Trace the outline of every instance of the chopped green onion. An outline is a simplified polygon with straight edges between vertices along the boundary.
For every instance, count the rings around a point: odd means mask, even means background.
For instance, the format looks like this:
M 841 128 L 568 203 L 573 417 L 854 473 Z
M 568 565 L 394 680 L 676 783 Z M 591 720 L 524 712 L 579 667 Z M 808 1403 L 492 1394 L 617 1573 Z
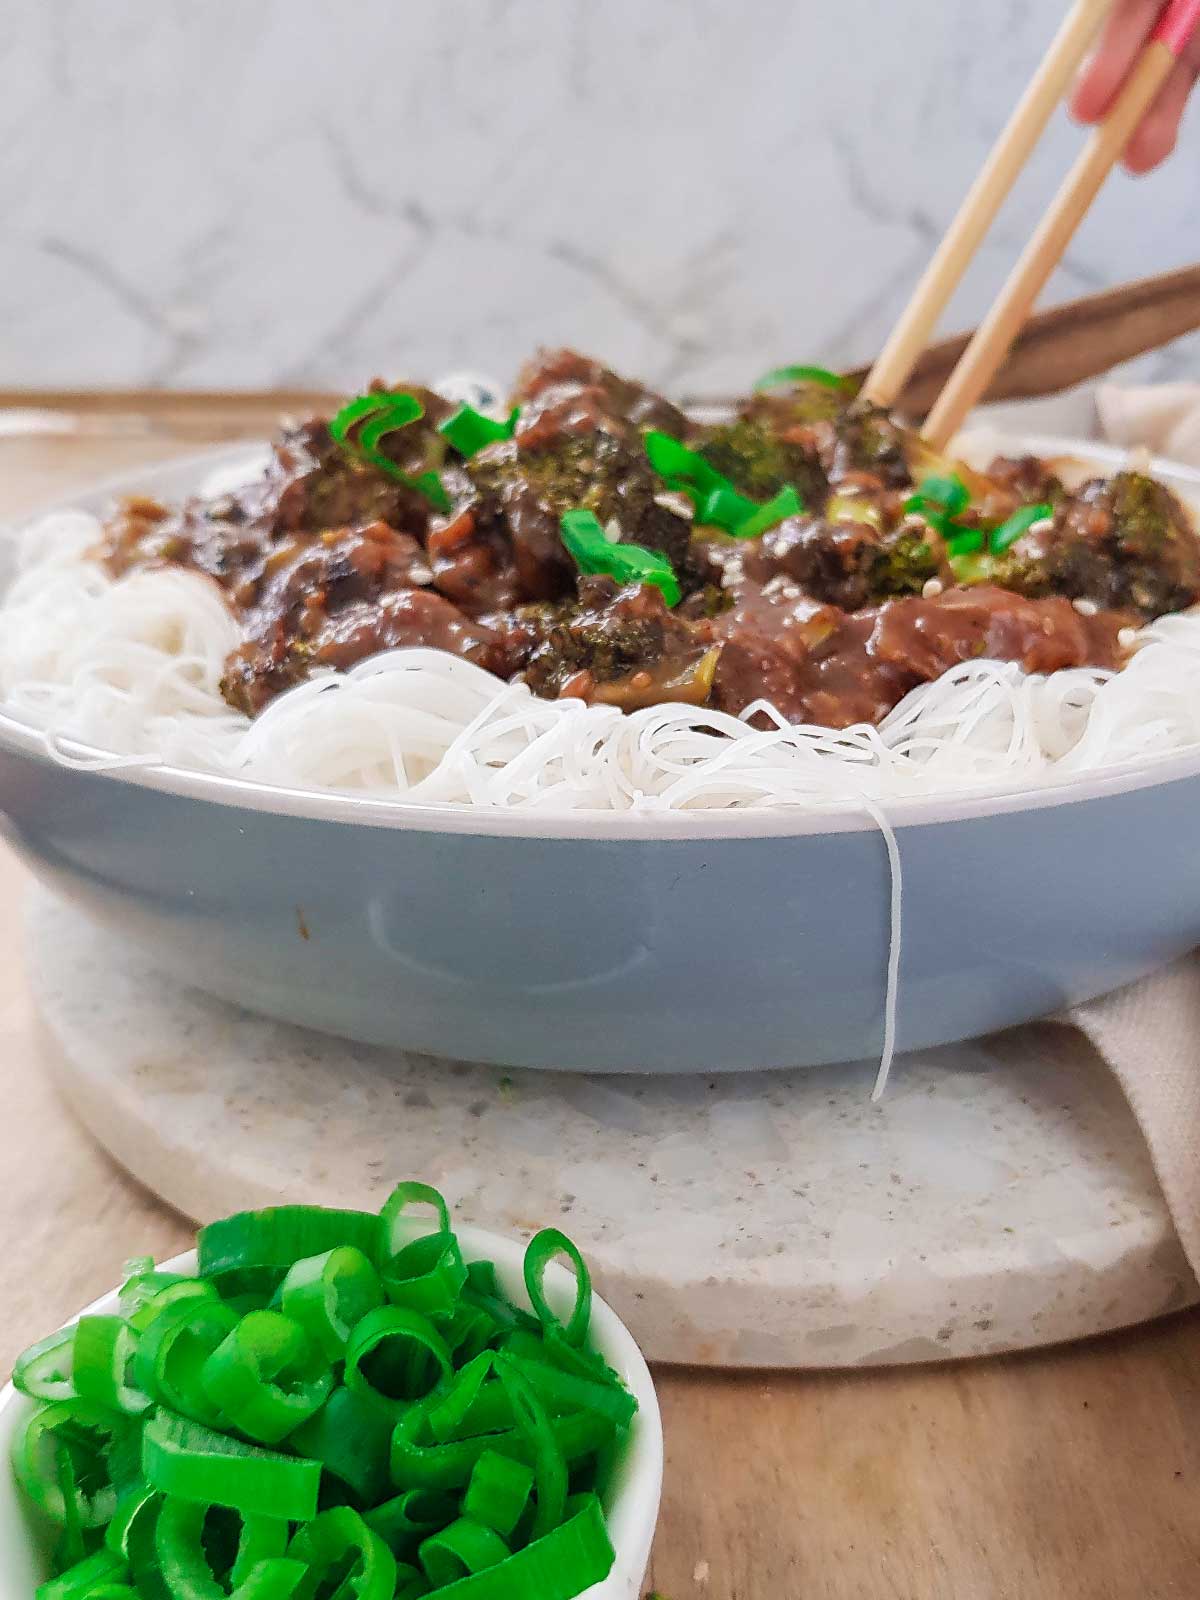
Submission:
M 493 1529 L 504 1538 L 511 1538 L 525 1510 L 534 1486 L 535 1476 L 530 1466 L 487 1450 L 476 1461 L 463 1501 L 464 1515 Z
M 800 514 L 803 510 L 803 505 L 796 491 L 791 485 L 787 485 L 770 500 L 762 505 L 732 532 L 739 538 L 756 538 L 790 517 Z
M 513 435 L 519 414 L 519 407 L 513 407 L 506 421 L 500 422 L 478 411 L 465 403 L 438 427 L 438 431 L 463 458 L 469 458 L 488 445 L 510 439 Z
M 744 538 L 756 537 L 786 518 L 801 511 L 803 505 L 794 487 L 786 486 L 769 501 L 761 505 L 743 495 L 699 453 L 667 434 L 651 429 L 644 436 L 643 442 L 649 462 L 673 491 L 684 493 L 693 503 L 698 524 L 718 527 L 733 537 Z
M 947 540 L 947 547 L 950 557 L 955 558 L 974 553 L 984 549 L 984 535 L 983 530 L 963 529 L 952 534 Z
M 1053 507 L 1048 503 L 1040 503 L 1035 505 L 1020 508 L 992 532 L 990 539 L 990 549 L 993 554 L 1002 554 L 1035 523 L 1053 515 Z
M 138 1416 L 151 1405 L 151 1397 L 130 1380 L 139 1337 L 120 1316 L 81 1316 L 76 1328 L 73 1352 L 73 1380 L 76 1391 L 82 1398 L 94 1400 L 115 1410 Z
M 338 1507 L 323 1512 L 294 1535 L 288 1550 L 289 1559 L 301 1562 L 305 1573 L 296 1600 L 317 1600 L 317 1596 L 354 1596 L 354 1600 L 393 1600 L 397 1582 L 396 1559 L 382 1538 L 367 1525 L 360 1514 L 349 1507 Z
M 80 1560 L 59 1576 L 38 1586 L 34 1600 L 88 1600 L 102 1587 L 123 1583 L 128 1574 L 126 1564 L 110 1550 L 102 1548 Z
M 531 1452 L 534 1477 L 535 1512 L 530 1539 L 535 1540 L 543 1536 L 561 1522 L 568 1492 L 568 1468 L 561 1446 L 545 1409 L 512 1358 L 502 1355 L 497 1360 L 497 1372 L 512 1407 L 518 1428 L 528 1441 Z
M 509 1547 L 494 1529 L 465 1517 L 453 1522 L 439 1532 L 427 1537 L 419 1547 L 418 1557 L 432 1587 L 436 1590 L 494 1566 L 506 1559 L 510 1553 Z
M 321 1463 L 272 1453 L 159 1410 L 145 1424 L 142 1439 L 142 1466 L 147 1481 L 162 1493 L 204 1503 L 228 1506 L 246 1516 L 259 1515 L 295 1521 L 309 1521 L 316 1513 Z
M 384 1295 L 379 1276 L 368 1257 L 354 1246 L 341 1246 L 295 1263 L 284 1278 L 279 1294 L 282 1313 L 302 1327 L 330 1362 L 342 1359 L 350 1332 L 367 1313 L 383 1304 Z
M 239 1324 L 235 1311 L 216 1298 L 185 1298 L 168 1304 L 148 1325 L 141 1339 L 134 1362 L 134 1376 L 140 1388 L 168 1410 L 207 1426 L 219 1428 L 222 1416 L 203 1385 L 203 1365 Z
M 385 436 L 424 416 L 424 407 L 413 395 L 402 391 L 369 394 L 357 397 L 342 407 L 329 424 L 330 435 L 341 447 L 394 479 L 420 492 L 438 510 L 446 513 L 450 508 L 450 501 L 438 474 L 431 470 L 414 476 L 404 471 L 381 450 L 380 443 Z
M 247 1283 L 264 1288 L 269 1297 L 295 1262 L 343 1245 L 353 1245 L 373 1260 L 377 1258 L 382 1227 L 378 1215 L 301 1206 L 283 1206 L 255 1212 L 239 1213 L 200 1229 L 197 1244 L 199 1277 L 212 1280 L 225 1298 L 229 1287 L 236 1293 Z
M 127 1477 L 132 1477 L 136 1462 L 127 1455 L 136 1440 L 136 1421 L 94 1401 L 72 1397 L 54 1402 L 30 1413 L 18 1427 L 12 1448 L 15 1477 L 31 1501 L 59 1525 L 76 1515 L 82 1529 L 103 1527 L 112 1517 Z
M 526 1250 L 524 1260 L 524 1280 L 531 1303 L 545 1330 L 561 1333 L 568 1345 L 579 1346 L 586 1339 L 590 1322 L 592 1292 L 590 1274 L 577 1247 L 558 1229 L 545 1229 L 533 1237 Z M 548 1302 L 544 1288 L 544 1278 L 547 1267 L 557 1256 L 565 1256 L 571 1264 L 575 1279 L 575 1299 L 567 1324 L 563 1324 Z
M 429 1394 L 437 1385 L 451 1377 L 453 1369 L 448 1348 L 431 1322 L 415 1310 L 388 1305 L 366 1315 L 354 1330 L 347 1345 L 345 1364 L 345 1386 L 396 1411 Z
M 581 508 L 565 512 L 560 519 L 564 544 L 583 573 L 610 576 L 620 584 L 643 584 L 658 588 L 669 606 L 676 606 L 683 595 L 673 568 L 667 558 L 659 552 L 634 544 L 612 541 L 592 511 Z
M 16 1390 L 32 1398 L 44 1400 L 58 1400 L 68 1398 L 75 1393 L 72 1378 L 74 1327 L 60 1330 L 30 1347 L 18 1359 L 12 1372 L 12 1383 Z
M 417 1488 L 410 1489 L 366 1512 L 363 1520 L 383 1538 L 395 1555 L 404 1556 L 414 1551 L 424 1537 L 447 1524 L 456 1514 L 457 1504 L 455 1498 L 435 1491 Z
M 168 1497 L 162 1504 L 155 1531 L 155 1548 L 160 1574 L 174 1600 L 221 1600 L 230 1591 L 238 1593 L 243 1582 L 263 1563 L 283 1557 L 288 1545 L 288 1522 L 258 1515 L 240 1516 L 203 1503 Z M 210 1519 L 220 1519 L 227 1524 L 232 1555 L 228 1590 L 212 1567 Z M 235 1523 L 236 1531 L 228 1530 Z
M 756 392 L 803 383 L 813 383 L 829 388 L 850 390 L 855 386 L 853 380 L 825 368 L 809 365 L 790 365 L 773 369 L 761 377 L 753 386 Z
M 924 512 L 930 509 L 956 516 L 967 507 L 970 501 L 970 491 L 957 474 L 929 477 L 922 482 L 917 490 L 904 504 L 905 512 Z
M 51 1523 L 50 1574 L 35 1600 L 417 1600 L 435 1588 L 440 1600 L 573 1600 L 606 1576 L 614 1558 L 594 1489 L 608 1482 L 637 1404 L 588 1340 L 591 1300 L 590 1276 L 574 1245 L 554 1229 L 534 1237 L 524 1262 L 532 1314 L 510 1303 L 490 1262 L 465 1264 L 444 1198 L 425 1184 L 400 1184 L 378 1217 L 294 1206 L 229 1218 L 202 1231 L 199 1279 L 156 1271 L 145 1257 L 131 1264 L 117 1315 L 90 1315 L 21 1356 L 16 1373 L 35 1403 L 15 1433 L 13 1461 L 20 1492 Z M 544 1283 L 548 1265 L 561 1255 L 574 1270 L 574 1292 L 560 1296 Z
M 201 1374 L 202 1385 L 217 1410 L 243 1434 L 261 1444 L 277 1444 L 316 1412 L 329 1396 L 333 1381 L 329 1362 L 299 1325 L 277 1311 L 265 1310 L 248 1312 L 205 1362 Z
M 292 1451 L 320 1462 L 325 1470 L 350 1488 L 363 1504 L 372 1505 L 390 1491 L 389 1458 L 394 1419 L 390 1411 L 373 1398 L 341 1386 L 335 1388 L 322 1408 L 289 1436 L 288 1446 Z
M 754 501 L 736 491 L 730 484 L 724 483 L 708 491 L 697 506 L 696 519 L 698 524 L 717 527 L 731 533 L 740 529 L 743 524 L 755 516 L 759 508 Z

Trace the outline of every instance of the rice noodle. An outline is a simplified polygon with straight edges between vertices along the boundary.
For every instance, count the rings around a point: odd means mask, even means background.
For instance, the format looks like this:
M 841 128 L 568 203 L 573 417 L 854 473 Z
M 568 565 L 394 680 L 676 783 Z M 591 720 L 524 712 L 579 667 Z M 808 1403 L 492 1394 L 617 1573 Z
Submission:
M 238 642 L 238 627 L 212 583 L 196 573 L 164 568 L 112 579 L 90 558 L 100 527 L 93 517 L 68 512 L 44 519 L 22 535 L 18 574 L 0 610 L 0 695 L 7 711 L 42 730 L 57 759 L 97 765 L 62 748 L 66 736 L 106 752 L 98 764 L 164 763 L 287 786 L 442 805 L 562 812 L 879 805 L 890 800 L 1007 783 L 1035 784 L 1200 743 L 1200 615 L 1195 611 L 1164 617 L 1138 631 L 1136 655 L 1122 673 L 1086 667 L 1033 676 L 1012 663 L 973 660 L 912 691 L 881 724 L 840 730 L 787 724 L 764 702 L 736 716 L 675 703 L 626 714 L 609 707 L 537 699 L 521 684 L 506 684 L 468 661 L 425 648 L 391 651 L 369 658 L 346 674 L 321 674 L 283 694 L 253 722 L 226 706 L 218 691 L 224 660 Z

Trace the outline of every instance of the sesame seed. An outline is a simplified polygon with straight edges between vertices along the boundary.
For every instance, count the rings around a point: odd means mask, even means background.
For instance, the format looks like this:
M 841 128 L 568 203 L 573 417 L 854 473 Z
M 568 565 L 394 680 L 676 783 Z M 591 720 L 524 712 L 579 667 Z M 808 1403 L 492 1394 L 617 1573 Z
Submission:
M 922 596 L 927 599 L 931 599 L 941 595 L 944 591 L 944 584 L 940 579 L 932 578 L 925 582 L 922 589 Z
M 1099 610 L 1096 602 L 1085 597 L 1074 599 L 1072 603 L 1079 614 L 1088 617 L 1095 616 Z
M 1120 646 L 1124 648 L 1130 648 L 1136 643 L 1137 637 L 1137 630 L 1129 626 L 1121 628 L 1118 632 L 1117 637 L 1117 641 Z
M 1037 534 L 1042 534 L 1052 531 L 1054 524 L 1054 519 L 1051 517 L 1043 517 L 1031 524 L 1027 531 L 1028 533 Z

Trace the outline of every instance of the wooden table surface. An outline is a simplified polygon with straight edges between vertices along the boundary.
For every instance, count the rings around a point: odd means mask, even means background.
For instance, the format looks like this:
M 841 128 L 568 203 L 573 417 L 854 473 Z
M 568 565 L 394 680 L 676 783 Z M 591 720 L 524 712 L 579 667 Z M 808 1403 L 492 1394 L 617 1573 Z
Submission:
M 1156 1600 L 1200 1596 L 1200 1314 L 1190 1312 L 1135 1332 L 1044 1353 L 951 1366 L 875 1373 L 720 1376 L 684 1370 L 658 1373 L 667 1442 L 666 1494 L 649 1583 L 670 1600 Z M 34 1022 L 22 973 L 17 917 L 25 871 L 0 851 L 0 1039 L 6 1079 L 0 1143 L 0 1370 L 19 1349 L 112 1285 L 121 1260 L 134 1253 L 172 1254 L 190 1239 L 190 1229 L 94 1148 L 33 1068 Z M 8 518 L 104 474 L 257 428 L 279 407 L 275 398 L 182 402 L 142 397 L 0 396 L 0 518 Z M 6 433 L 4 404 L 55 409 L 80 423 L 74 434 Z

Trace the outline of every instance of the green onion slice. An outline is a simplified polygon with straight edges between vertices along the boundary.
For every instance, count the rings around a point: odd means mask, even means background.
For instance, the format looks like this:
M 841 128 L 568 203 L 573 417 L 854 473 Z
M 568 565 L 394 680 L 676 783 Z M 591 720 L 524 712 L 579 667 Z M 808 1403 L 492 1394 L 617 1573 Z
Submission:
M 110 1315 L 88 1315 L 80 1318 L 76 1328 L 73 1350 L 73 1380 L 76 1391 L 82 1398 L 96 1401 L 117 1411 L 136 1416 L 147 1410 L 152 1399 L 132 1378 L 139 1337 L 121 1317 Z
M 787 485 L 770 500 L 760 506 L 733 531 L 737 538 L 757 538 L 787 518 L 800 514 L 803 510 L 803 505 L 794 487 Z
M 116 1585 L 124 1586 L 124 1581 L 128 1576 L 128 1568 L 121 1558 L 106 1548 L 101 1548 L 78 1561 L 58 1576 L 40 1585 L 36 1591 L 36 1600 L 89 1600 L 101 1589 Z
M 469 458 L 490 444 L 511 439 L 519 416 L 519 407 L 513 407 L 506 421 L 501 422 L 489 417 L 465 403 L 439 426 L 437 430 L 463 458 Z
M 686 494 L 694 505 L 697 523 L 717 527 L 734 537 L 756 537 L 787 517 L 798 513 L 804 507 L 795 489 L 788 485 L 769 501 L 761 505 L 743 495 L 699 453 L 668 434 L 650 429 L 644 436 L 643 442 L 649 462 L 672 490 Z
M 423 1538 L 445 1525 L 455 1517 L 457 1506 L 455 1498 L 433 1490 L 416 1488 L 410 1489 L 364 1513 L 364 1519 L 398 1557 L 413 1553 Z
M 236 1593 L 259 1564 L 283 1556 L 288 1545 L 288 1523 L 277 1519 L 237 1513 L 203 1503 L 168 1497 L 162 1504 L 155 1531 L 155 1550 L 161 1575 L 175 1600 L 225 1600 L 230 1592 Z M 228 1560 L 227 1571 L 214 1571 L 212 1564 L 214 1550 L 222 1568 Z
M 1035 523 L 1053 515 L 1053 507 L 1048 503 L 1041 503 L 1034 505 L 1020 508 L 991 533 L 990 548 L 993 554 L 1002 554 Z
M 568 1468 L 562 1449 L 546 1411 L 516 1364 L 506 1355 L 497 1358 L 498 1376 L 512 1406 L 518 1429 L 528 1441 L 533 1457 L 534 1489 L 536 1504 L 530 1539 L 535 1540 L 549 1532 L 561 1522 L 568 1493 Z
M 951 557 L 956 558 L 983 550 L 985 537 L 982 530 L 963 529 L 952 533 L 947 539 L 947 548 Z
M 392 1600 L 397 1586 L 397 1561 L 383 1539 L 369 1527 L 360 1514 L 349 1507 L 338 1507 L 323 1512 L 294 1535 L 288 1550 L 289 1558 L 303 1564 L 305 1575 L 297 1592 L 297 1600 L 317 1600 L 318 1596 L 330 1595 L 345 1600 Z
M 320 1462 L 274 1454 L 160 1410 L 154 1413 L 144 1427 L 142 1437 L 142 1466 L 147 1482 L 163 1493 L 194 1501 L 227 1506 L 247 1516 L 259 1515 L 301 1522 L 316 1516 L 321 1467 Z
M 583 574 L 610 576 L 621 585 L 642 584 L 658 588 L 669 606 L 676 606 L 683 595 L 671 562 L 662 553 L 634 544 L 610 540 L 604 528 L 591 510 L 580 508 L 565 512 L 560 520 L 564 544 Z
M 282 1206 L 261 1211 L 240 1213 L 200 1229 L 197 1244 L 199 1277 L 212 1280 L 225 1299 L 248 1288 L 269 1298 L 295 1262 L 343 1245 L 355 1246 L 371 1259 L 377 1259 L 381 1234 L 381 1219 L 375 1214 L 301 1206 Z
M 464 1516 L 451 1523 L 439 1532 L 426 1538 L 419 1547 L 418 1557 L 432 1587 L 437 1590 L 473 1574 L 484 1571 L 505 1560 L 510 1553 L 509 1547 L 494 1529 Z
M 828 388 L 850 390 L 854 388 L 854 380 L 823 367 L 810 365 L 788 365 L 771 370 L 758 379 L 754 386 L 756 392 L 803 383 L 814 383 Z
M 386 1306 L 368 1314 L 353 1331 L 345 1354 L 345 1386 L 398 1412 L 430 1393 L 435 1387 L 452 1376 L 453 1368 L 448 1348 L 432 1323 L 419 1313 L 404 1307 Z
M 329 1363 L 299 1325 L 276 1311 L 260 1309 L 244 1316 L 205 1362 L 200 1375 L 204 1390 L 219 1412 L 243 1434 L 261 1444 L 277 1444 L 321 1407 L 330 1393 L 333 1380 Z
M 526 1250 L 524 1260 L 524 1282 L 532 1305 L 544 1329 L 560 1333 L 569 1345 L 578 1347 L 585 1342 L 590 1324 L 592 1289 L 589 1271 L 579 1251 L 572 1241 L 557 1229 L 545 1229 L 533 1237 Z M 549 1304 L 544 1289 L 545 1272 L 551 1261 L 560 1256 L 566 1257 L 573 1270 L 575 1279 L 575 1300 L 567 1322 L 563 1323 Z
M 371 1397 L 339 1385 L 335 1388 L 322 1408 L 289 1436 L 289 1449 L 320 1462 L 326 1471 L 348 1487 L 362 1504 L 373 1505 L 390 1491 L 389 1460 L 394 1418 L 390 1410 Z
M 969 490 L 957 473 L 943 476 L 931 476 L 923 481 L 916 492 L 904 502 L 904 511 L 924 513 L 930 510 L 955 516 L 965 509 L 971 500 Z
M 440 512 L 450 511 L 450 501 L 438 474 L 432 470 L 414 476 L 407 473 L 380 449 L 381 439 L 425 415 L 424 408 L 414 395 L 401 391 L 361 395 L 342 407 L 329 424 L 330 433 L 336 443 L 349 453 L 372 465 L 389 477 L 418 491 Z
M 156 1571 L 155 1531 L 163 1497 L 142 1483 L 122 1496 L 105 1531 L 105 1546 L 126 1561 L 136 1580 Z
M 354 1246 L 341 1246 L 294 1263 L 284 1278 L 279 1295 L 282 1313 L 301 1326 L 330 1362 L 342 1359 L 350 1332 L 367 1313 L 383 1304 L 384 1295 L 379 1276 L 368 1257 Z
M 149 1324 L 140 1341 L 134 1363 L 134 1374 L 138 1387 L 169 1410 L 209 1427 L 220 1428 L 222 1420 L 219 1408 L 210 1398 L 203 1382 L 203 1368 L 209 1357 L 237 1327 L 238 1319 L 234 1311 L 217 1298 L 185 1298 L 168 1304 Z
M 451 1386 L 428 1412 L 429 1429 L 440 1444 L 459 1437 L 464 1420 L 476 1402 L 484 1382 L 493 1371 L 495 1352 L 486 1349 L 458 1371 Z
M 72 1378 L 74 1327 L 60 1330 L 30 1347 L 18 1359 L 11 1374 L 14 1389 L 32 1398 L 51 1401 L 65 1399 L 75 1393 Z
M 572 1600 L 608 1576 L 616 1559 L 598 1500 L 592 1495 L 580 1495 L 567 1503 L 567 1519 L 551 1532 L 500 1562 L 435 1591 L 439 1600 L 511 1600 L 518 1595 L 523 1600 Z
M 528 1504 L 535 1480 L 534 1472 L 529 1465 L 509 1459 L 491 1450 L 486 1450 L 475 1463 L 463 1502 L 464 1516 L 493 1529 L 504 1538 L 511 1538 Z
M 30 1413 L 18 1427 L 12 1457 L 15 1476 L 30 1500 L 55 1522 L 61 1524 L 76 1516 L 82 1529 L 101 1528 L 111 1519 L 121 1493 L 137 1470 L 133 1453 L 138 1432 L 134 1420 L 92 1400 L 69 1398 L 50 1403 Z

